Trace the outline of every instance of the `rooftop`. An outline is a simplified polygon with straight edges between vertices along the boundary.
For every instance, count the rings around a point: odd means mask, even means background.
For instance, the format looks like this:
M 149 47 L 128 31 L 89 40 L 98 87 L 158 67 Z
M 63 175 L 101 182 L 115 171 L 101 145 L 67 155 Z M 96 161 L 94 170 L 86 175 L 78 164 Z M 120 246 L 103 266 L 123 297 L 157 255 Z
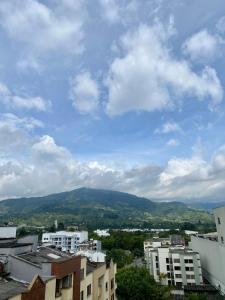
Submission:
M 26 291 L 27 289 L 27 287 L 25 283 L 23 283 L 10 279 L 5 280 L 1 279 L 3 280 L 0 280 L 0 300 L 6 300 L 11 297 L 15 296 L 21 293 Z
M 22 247 L 32 245 L 32 243 L 20 243 L 15 239 L 1 239 L 0 244 L 0 248 L 11 248 Z
M 57 261 L 64 261 L 69 259 L 67 258 L 71 258 L 71 256 L 64 253 L 51 248 L 45 247 L 40 247 L 36 252 L 32 252 L 24 254 L 19 255 L 16 257 L 18 257 L 36 265 L 41 266 L 42 263 L 49 263 Z

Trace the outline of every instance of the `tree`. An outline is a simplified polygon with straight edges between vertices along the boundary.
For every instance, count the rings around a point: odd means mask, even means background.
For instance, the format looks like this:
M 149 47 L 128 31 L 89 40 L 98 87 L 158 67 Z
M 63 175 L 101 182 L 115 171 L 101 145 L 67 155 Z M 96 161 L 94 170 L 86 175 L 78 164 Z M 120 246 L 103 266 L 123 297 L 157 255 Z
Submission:
M 131 267 L 129 268 L 123 268 L 119 270 L 116 276 L 117 284 L 117 292 L 118 300 L 151 300 L 170 299 L 169 297 L 168 288 L 159 287 L 154 280 L 154 278 L 149 274 L 148 270 L 144 268 Z
M 203 294 L 192 293 L 188 295 L 187 295 L 185 299 L 190 300 L 207 300 L 207 295 Z

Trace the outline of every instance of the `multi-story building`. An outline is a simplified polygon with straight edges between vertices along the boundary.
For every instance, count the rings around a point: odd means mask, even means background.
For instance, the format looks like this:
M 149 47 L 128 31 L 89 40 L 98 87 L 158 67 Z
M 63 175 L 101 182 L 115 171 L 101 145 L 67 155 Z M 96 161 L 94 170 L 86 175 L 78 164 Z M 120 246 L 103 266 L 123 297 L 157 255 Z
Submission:
M 0 279 L 0 299 L 3 300 L 91 300 L 111 300 L 116 299 L 116 287 L 115 283 L 116 265 L 111 262 L 110 264 L 102 263 L 91 263 L 86 257 L 78 256 L 74 256 L 70 254 L 62 252 L 53 248 L 43 246 L 38 247 L 36 251 L 31 242 L 20 242 L 12 238 L 8 238 L 0 242 Z
M 106 260 L 106 255 L 105 253 L 101 251 L 89 250 L 78 250 L 76 253 L 76 255 L 79 255 L 87 257 L 90 260 L 88 261 L 95 262 L 105 262 Z
M 215 222 L 216 223 L 217 233 L 211 233 L 203 235 L 191 236 L 190 247 L 194 250 L 200 253 L 203 276 L 205 278 L 225 296 L 225 207 L 221 207 L 214 210 Z
M 102 247 L 102 245 L 101 241 L 97 240 L 89 239 L 91 240 L 87 240 L 82 242 L 78 244 L 77 250 L 80 251 L 84 251 L 88 250 L 95 251 L 101 251 Z
M 200 285 L 203 283 L 202 278 L 200 258 L 198 253 L 186 248 L 183 246 L 178 247 L 166 246 L 157 246 L 153 247 L 145 247 L 145 255 L 146 265 L 150 273 L 154 278 L 158 282 L 163 285 L 173 285 L 177 286 L 192 285 Z
M 78 247 L 79 244 L 87 240 L 88 240 L 88 232 L 86 231 L 77 231 L 73 232 L 65 231 L 57 231 L 59 232 L 51 233 L 44 233 L 42 236 L 42 243 L 45 244 L 51 244 L 56 246 L 57 247 L 62 249 L 62 251 L 69 251 L 72 253 L 77 251 Z

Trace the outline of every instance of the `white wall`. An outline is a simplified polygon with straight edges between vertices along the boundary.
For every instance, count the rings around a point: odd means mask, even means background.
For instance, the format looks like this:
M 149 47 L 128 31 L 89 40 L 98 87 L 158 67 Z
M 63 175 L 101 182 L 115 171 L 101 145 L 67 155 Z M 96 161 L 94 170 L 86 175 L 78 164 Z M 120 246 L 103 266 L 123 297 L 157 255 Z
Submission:
M 10 227 L 4 226 L 6 227 L 2 226 L 4 227 L 0 227 L 0 238 L 16 238 L 16 233 L 17 227 Z
M 192 236 L 191 238 L 190 247 L 195 251 L 199 252 L 200 256 L 201 263 L 203 275 L 209 282 L 217 288 L 220 286 L 221 290 L 222 293 L 225 294 L 225 247 L 220 245 L 218 242 Z

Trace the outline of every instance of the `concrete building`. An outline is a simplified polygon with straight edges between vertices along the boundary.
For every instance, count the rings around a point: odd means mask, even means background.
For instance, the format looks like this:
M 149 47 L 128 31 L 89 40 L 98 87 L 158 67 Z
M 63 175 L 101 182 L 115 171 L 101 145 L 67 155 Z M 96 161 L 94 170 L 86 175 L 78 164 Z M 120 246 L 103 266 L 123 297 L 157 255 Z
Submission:
M 104 252 L 91 250 L 78 250 L 76 253 L 76 255 L 79 255 L 84 256 L 88 258 L 90 262 L 105 262 L 106 260 L 106 254 Z
M 92 263 L 87 260 L 87 258 L 82 258 L 81 265 L 83 277 L 81 277 L 80 294 L 80 300 L 116 300 L 116 284 L 115 279 L 116 269 L 116 265 L 112 263 L 112 260 L 109 264 L 103 263 Z
M 42 238 L 42 243 L 45 244 L 50 244 L 62 249 L 62 251 L 69 251 L 72 253 L 77 251 L 78 247 L 79 244 L 87 240 L 88 240 L 88 232 L 86 231 L 77 231 L 73 232 L 65 231 L 57 231 L 59 232 L 51 233 L 43 233 Z
M 0 226 L 0 239 L 15 238 L 16 238 L 16 233 L 17 227 L 15 226 Z
M 102 230 L 98 229 L 93 232 L 95 233 L 100 237 L 106 237 L 110 236 L 109 229 L 104 229 Z
M 163 285 L 173 285 L 181 287 L 185 285 L 200 285 L 203 283 L 202 276 L 200 258 L 198 253 L 186 248 L 183 246 L 178 247 L 166 246 L 157 246 L 153 247 L 145 247 L 145 255 L 146 265 L 149 270 L 150 274 L 154 277 L 155 280 Z
M 86 257 L 76 256 L 60 251 L 55 248 L 42 246 L 35 249 L 34 245 L 29 240 L 35 242 L 36 239 L 29 237 L 19 241 L 13 238 L 1 240 L 0 247 L 0 300 L 95 300 L 109 300 L 116 299 L 116 286 L 115 282 L 116 266 L 112 261 L 110 264 L 102 263 L 92 263 Z
M 77 250 L 80 251 L 85 251 L 89 250 L 94 251 L 101 251 L 102 247 L 102 245 L 101 241 L 97 240 L 89 239 L 91 240 L 84 241 L 79 244 L 78 245 Z
M 221 207 L 214 210 L 215 221 L 217 230 L 217 233 L 211 233 L 203 235 L 191 236 L 190 246 L 194 251 L 198 251 L 200 253 L 203 277 L 215 287 L 225 296 L 225 207 Z

